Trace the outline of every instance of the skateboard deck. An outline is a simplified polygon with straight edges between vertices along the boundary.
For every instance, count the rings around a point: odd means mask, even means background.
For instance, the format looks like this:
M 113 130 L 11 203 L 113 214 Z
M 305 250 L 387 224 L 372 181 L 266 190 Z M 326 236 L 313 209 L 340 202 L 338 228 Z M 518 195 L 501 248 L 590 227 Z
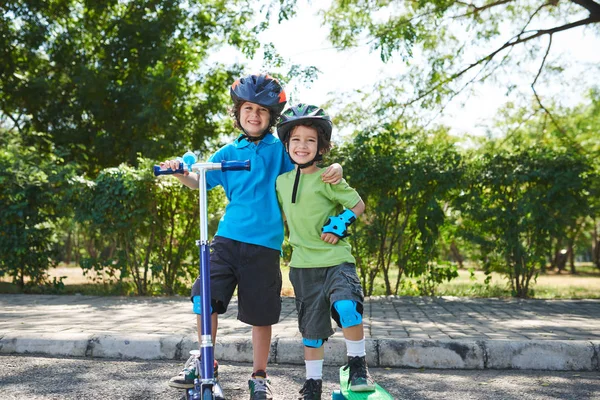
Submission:
M 393 400 L 393 397 L 384 389 L 376 383 L 375 386 L 376 386 L 375 391 L 369 392 L 354 392 L 349 389 L 349 369 L 344 370 L 344 367 L 340 367 L 340 384 L 341 390 L 333 393 L 333 400 L 342 399 L 338 396 L 343 396 L 343 399 L 348 400 Z

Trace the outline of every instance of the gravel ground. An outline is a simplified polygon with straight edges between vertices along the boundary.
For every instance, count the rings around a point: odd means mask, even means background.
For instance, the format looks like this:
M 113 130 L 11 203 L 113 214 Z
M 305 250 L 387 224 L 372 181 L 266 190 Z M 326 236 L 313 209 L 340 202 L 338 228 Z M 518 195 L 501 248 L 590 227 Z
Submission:
M 0 398 L 4 400 L 13 399 L 171 399 L 178 400 L 182 393 L 167 386 L 168 379 L 180 370 L 182 363 L 171 361 L 133 361 L 74 358 L 70 359 L 35 356 L 0 356 Z M 448 370 L 383 369 L 373 368 L 371 372 L 378 382 L 388 390 L 395 399 L 444 400 L 531 400 L 553 399 L 600 400 L 600 375 L 596 372 L 546 371 Z M 276 400 L 295 399 L 304 379 L 304 367 L 295 365 L 270 365 L 269 372 Z M 220 364 L 221 381 L 228 400 L 248 399 L 246 382 L 251 371 L 250 364 Z M 330 399 L 332 391 L 336 389 L 337 368 L 325 366 L 323 399 Z

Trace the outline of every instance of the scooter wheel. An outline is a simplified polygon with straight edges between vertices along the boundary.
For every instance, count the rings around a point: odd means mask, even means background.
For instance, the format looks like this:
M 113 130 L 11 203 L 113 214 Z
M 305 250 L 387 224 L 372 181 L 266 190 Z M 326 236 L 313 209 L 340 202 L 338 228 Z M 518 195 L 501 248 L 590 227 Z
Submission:
M 202 400 L 214 400 L 213 391 L 212 393 L 212 388 L 204 388 L 202 395 Z
M 346 400 L 344 396 L 341 392 L 340 390 L 336 390 L 332 392 L 332 400 Z

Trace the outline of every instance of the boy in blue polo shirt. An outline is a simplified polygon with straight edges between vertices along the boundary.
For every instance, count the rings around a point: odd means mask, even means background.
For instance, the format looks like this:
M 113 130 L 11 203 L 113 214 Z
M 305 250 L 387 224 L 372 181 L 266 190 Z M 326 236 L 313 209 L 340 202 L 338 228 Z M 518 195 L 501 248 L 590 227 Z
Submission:
M 347 349 L 349 376 L 349 388 L 355 392 L 375 391 L 375 384 L 368 373 L 362 317 L 364 296 L 349 243 L 344 239 L 347 235 L 347 228 L 365 211 L 365 205 L 358 193 L 343 180 L 339 185 L 324 185 L 321 178 L 324 170 L 315 165 L 331 147 L 332 124 L 328 115 L 320 108 L 312 105 L 299 104 L 284 111 L 277 127 L 278 134 L 296 167 L 296 171 L 280 175 L 276 181 L 277 196 L 289 228 L 289 240 L 293 250 L 291 259 L 289 276 L 294 289 L 298 314 L 298 326 L 303 338 L 306 374 L 306 380 L 301 390 L 299 400 L 320 400 L 322 392 L 322 374 L 324 358 L 324 343 L 334 332 L 331 326 L 332 317 L 342 329 Z
M 278 322 L 281 309 L 281 286 L 280 255 L 283 238 L 283 223 L 275 191 L 276 177 L 294 168 L 280 141 L 271 133 L 271 129 L 276 123 L 286 103 L 286 95 L 278 81 L 268 75 L 248 75 L 237 80 L 231 86 L 230 93 L 234 106 L 232 111 L 236 127 L 242 131 L 238 138 L 220 149 L 210 157 L 209 162 L 219 162 L 223 160 L 251 160 L 252 171 L 248 173 L 223 173 L 219 171 L 208 171 L 206 177 L 208 190 L 221 184 L 229 201 L 212 242 L 210 259 L 211 275 L 212 336 L 215 343 L 219 315 L 225 312 L 236 288 L 238 289 L 238 319 L 252 326 L 253 360 L 253 373 L 249 382 L 250 398 L 263 400 L 272 399 L 270 383 L 267 379 L 266 370 L 271 341 L 272 325 Z M 170 386 L 180 388 L 192 388 L 196 374 L 193 355 L 180 374 L 169 381 Z M 324 183 L 339 183 L 342 177 L 342 169 L 338 163 L 330 167 L 323 177 Z M 198 188 L 198 179 L 196 173 L 174 174 L 184 184 L 191 188 Z M 197 303 L 201 292 L 199 278 L 192 287 L 192 300 Z M 179 160 L 171 160 L 161 163 L 162 168 L 178 169 Z M 197 327 L 200 342 L 201 328 L 201 316 L 197 315 Z

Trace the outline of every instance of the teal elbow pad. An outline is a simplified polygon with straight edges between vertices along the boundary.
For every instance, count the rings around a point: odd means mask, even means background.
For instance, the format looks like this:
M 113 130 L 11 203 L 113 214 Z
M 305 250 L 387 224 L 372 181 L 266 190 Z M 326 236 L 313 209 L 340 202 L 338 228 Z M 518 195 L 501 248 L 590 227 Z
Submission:
M 344 211 L 336 216 L 331 216 L 322 228 L 322 233 L 331 233 L 335 235 L 340 238 L 344 238 L 349 236 L 348 231 L 349 226 L 356 221 L 356 215 L 349 209 L 345 209 Z

